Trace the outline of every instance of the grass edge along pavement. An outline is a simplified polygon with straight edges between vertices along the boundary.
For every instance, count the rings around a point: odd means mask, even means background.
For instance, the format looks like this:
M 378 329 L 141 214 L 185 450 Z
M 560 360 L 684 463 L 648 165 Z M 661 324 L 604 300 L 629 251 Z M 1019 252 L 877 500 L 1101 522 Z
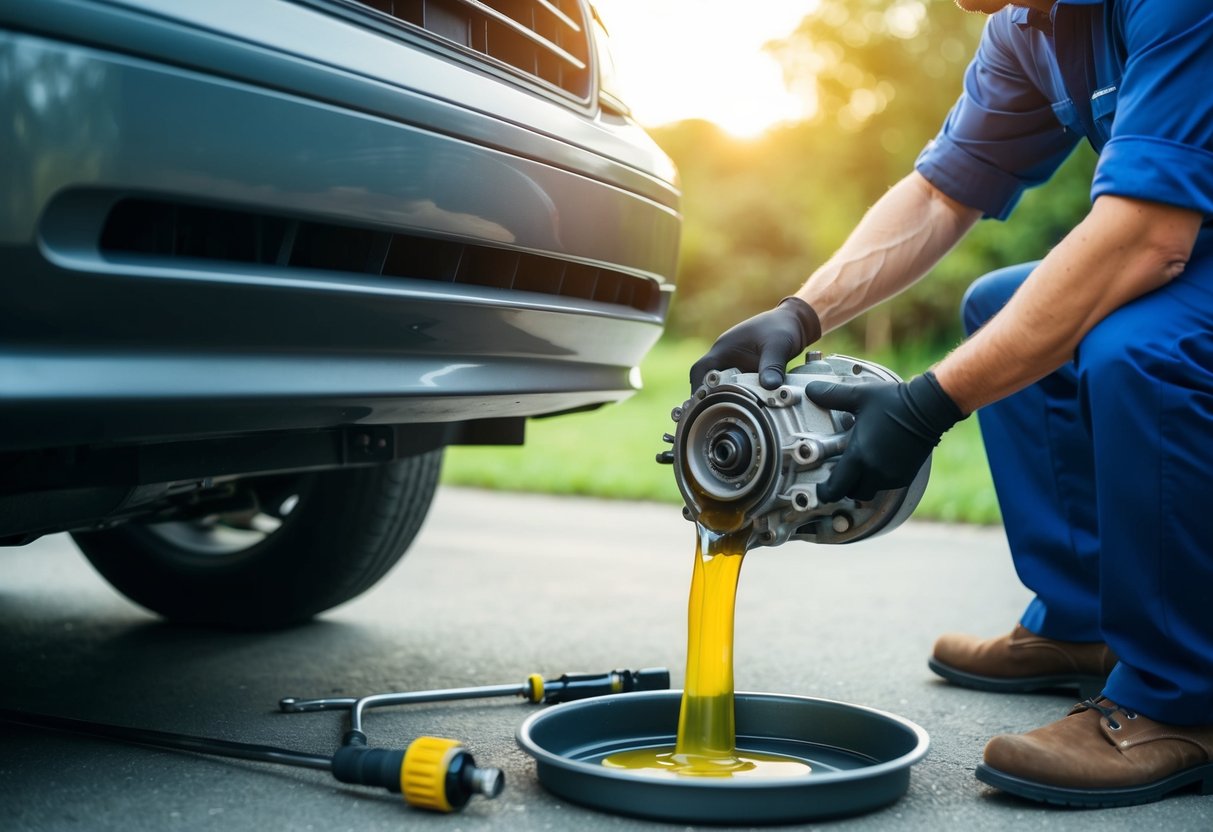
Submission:
M 674 428 L 669 411 L 688 396 L 687 369 L 709 346 L 705 341 L 661 339 L 641 365 L 644 388 L 623 403 L 607 405 L 595 411 L 528 421 L 524 447 L 452 447 L 447 452 L 442 479 L 443 484 L 502 490 L 682 504 L 669 468 L 654 463 L 654 455 L 665 448 L 660 435 Z M 918 519 L 981 524 L 998 524 L 1000 517 L 975 416 L 952 428 L 935 452 L 929 487 L 914 515 Z M 907 379 L 943 357 L 944 349 L 914 346 L 893 353 L 870 357 Z M 860 354 L 856 351 L 827 343 L 819 347 L 828 353 Z

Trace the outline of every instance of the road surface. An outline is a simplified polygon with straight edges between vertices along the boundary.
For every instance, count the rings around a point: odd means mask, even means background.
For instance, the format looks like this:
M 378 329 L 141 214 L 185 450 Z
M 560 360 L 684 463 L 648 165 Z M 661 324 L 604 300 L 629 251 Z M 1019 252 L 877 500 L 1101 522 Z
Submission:
M 413 550 L 385 580 L 365 596 L 292 631 L 263 634 L 219 633 L 165 625 L 108 589 L 63 535 L 0 553 L 0 705 L 331 753 L 343 729 L 339 713 L 279 715 L 278 698 L 518 682 L 529 674 L 666 665 L 680 687 L 685 646 L 685 607 L 693 550 L 691 528 L 675 507 L 443 489 Z M 887 537 L 848 547 L 795 544 L 748 554 L 738 598 L 735 677 L 738 689 L 802 694 L 868 705 L 905 716 L 929 731 L 932 751 L 913 771 L 909 792 L 889 809 L 827 825 L 842 830 L 926 829 L 1213 830 L 1213 798 L 1187 795 L 1142 808 L 1084 811 L 1046 809 L 1001 795 L 973 779 L 984 741 L 997 732 L 1028 730 L 1064 714 L 1071 696 L 976 693 L 946 686 L 927 670 L 925 660 L 935 636 L 953 628 L 990 635 L 1008 631 L 1029 596 L 1014 577 L 1001 534 L 996 530 L 909 523 Z M 443 831 L 682 828 L 589 811 L 551 797 L 537 783 L 532 762 L 515 746 L 514 731 L 532 707 L 516 699 L 416 706 L 372 713 L 367 722 L 373 741 L 400 746 L 421 733 L 460 738 L 482 763 L 503 767 L 508 787 L 497 801 L 478 799 L 458 816 L 426 815 L 381 792 L 343 786 L 321 772 L 191 756 L 0 726 L 0 827 L 9 830 L 439 830 Z

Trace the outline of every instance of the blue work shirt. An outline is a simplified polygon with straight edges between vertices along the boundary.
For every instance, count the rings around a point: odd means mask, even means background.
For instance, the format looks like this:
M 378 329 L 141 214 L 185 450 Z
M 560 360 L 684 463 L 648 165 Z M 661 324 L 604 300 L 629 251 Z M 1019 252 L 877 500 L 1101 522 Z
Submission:
M 1047 14 L 1011 6 L 991 16 L 964 80 L 964 90 L 936 138 L 920 153 L 915 168 L 945 194 L 994 218 L 1006 219 L 1025 189 L 1047 180 L 1084 135 L 1100 155 L 1092 186 L 1092 200 L 1104 193 L 1165 203 L 1199 211 L 1206 219 L 1198 248 L 1209 250 L 1213 196 L 1213 4 L 1196 0 L 1059 0 Z

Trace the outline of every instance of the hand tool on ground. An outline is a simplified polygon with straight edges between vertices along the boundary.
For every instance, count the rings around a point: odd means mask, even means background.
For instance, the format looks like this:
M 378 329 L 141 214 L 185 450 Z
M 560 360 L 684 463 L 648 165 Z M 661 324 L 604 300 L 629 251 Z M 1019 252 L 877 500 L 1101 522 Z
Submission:
M 375 769 L 388 764 L 388 760 L 370 756 L 378 753 L 367 749 L 368 739 L 363 727 L 363 715 L 367 709 L 409 704 L 509 696 L 518 696 L 534 703 L 552 704 L 616 693 L 669 689 L 669 671 L 663 667 L 638 670 L 616 670 L 595 674 L 565 674 L 546 681 L 541 674 L 531 674 L 524 683 L 373 694 L 361 697 L 336 697 L 309 699 L 286 697 L 279 701 L 279 708 L 287 714 L 333 710 L 350 710 L 350 726 L 342 740 L 342 747 L 334 757 L 334 772 L 337 776 L 337 758 L 345 752 L 360 771 L 364 767 Z M 454 741 L 421 737 L 413 743 L 404 757 L 400 777 L 405 798 L 411 805 L 441 811 L 452 811 L 452 795 L 466 803 L 466 789 L 493 796 L 500 792 L 503 774 L 495 769 L 477 769 L 469 755 L 465 764 L 454 761 L 448 764 L 443 756 Z
M 858 385 L 874 380 L 901 381 L 891 370 L 865 360 L 810 351 L 804 364 L 788 371 L 785 384 L 771 391 L 761 387 L 758 373 L 743 373 L 735 369 L 711 370 L 689 399 L 670 413 L 677 430 L 662 437 L 674 447 L 656 456 L 659 462 L 673 465 L 676 481 L 685 502 L 684 516 L 720 533 L 751 529 L 747 548 L 779 545 L 791 539 L 834 544 L 856 542 L 896 528 L 912 513 L 926 488 L 930 465 L 929 456 L 911 486 L 878 492 L 873 500 L 821 503 L 816 488 L 828 478 L 838 456 L 846 449 L 854 416 L 818 406 L 805 396 L 806 383 L 817 380 Z
M 283 698 L 279 703 L 280 710 L 287 713 L 312 712 L 326 710 L 350 710 L 350 732 L 362 732 L 364 710 L 400 705 L 482 698 L 517 696 L 534 703 L 553 704 L 615 693 L 663 690 L 669 689 L 670 676 L 667 668 L 645 668 L 638 670 L 617 670 L 594 674 L 565 674 L 546 681 L 541 674 L 532 674 L 523 683 L 417 691 L 389 692 L 357 697 L 340 697 L 309 699 Z

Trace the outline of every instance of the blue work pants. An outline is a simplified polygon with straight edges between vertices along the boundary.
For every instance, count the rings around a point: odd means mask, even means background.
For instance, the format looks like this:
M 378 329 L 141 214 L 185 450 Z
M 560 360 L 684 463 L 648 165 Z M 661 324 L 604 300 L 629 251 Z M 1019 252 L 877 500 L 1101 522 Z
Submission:
M 1044 637 L 1069 641 L 1106 641 L 1120 658 L 1103 691 L 1112 701 L 1165 723 L 1205 725 L 1213 722 L 1213 268 L 1191 271 L 1179 279 L 1114 311 L 1087 334 L 1072 361 L 1037 383 L 978 412 L 980 424 L 1017 574 L 1035 595 L 1020 623 Z M 995 271 L 975 281 L 964 298 L 963 321 L 970 335 L 1003 307 L 1036 264 L 1031 263 Z

